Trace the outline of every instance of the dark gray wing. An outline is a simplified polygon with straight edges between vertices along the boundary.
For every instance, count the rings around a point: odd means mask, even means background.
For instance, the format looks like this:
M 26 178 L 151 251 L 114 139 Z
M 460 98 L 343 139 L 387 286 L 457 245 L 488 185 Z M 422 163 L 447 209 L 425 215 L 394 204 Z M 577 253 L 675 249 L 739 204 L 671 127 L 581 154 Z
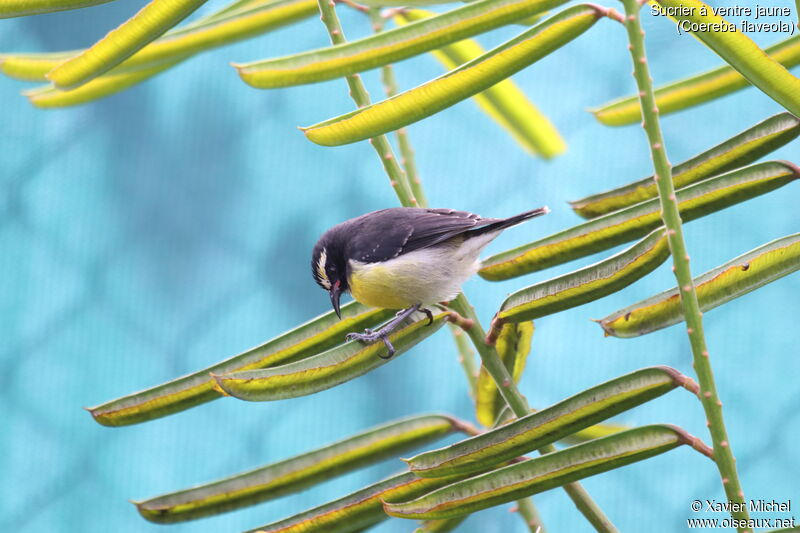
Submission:
M 384 261 L 405 253 L 435 245 L 470 230 L 495 222 L 497 219 L 484 219 L 475 214 L 449 209 L 391 208 L 367 214 L 352 221 L 354 225 L 349 236 L 350 256 L 360 261 L 367 262 Z

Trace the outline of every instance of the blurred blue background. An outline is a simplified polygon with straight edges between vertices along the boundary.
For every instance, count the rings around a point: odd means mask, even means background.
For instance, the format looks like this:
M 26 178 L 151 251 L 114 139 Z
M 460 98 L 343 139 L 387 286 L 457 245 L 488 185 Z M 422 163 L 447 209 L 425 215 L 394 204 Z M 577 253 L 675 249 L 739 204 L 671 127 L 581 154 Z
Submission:
M 199 56 L 147 83 L 94 104 L 58 111 L 35 110 L 18 93 L 26 84 L 0 79 L 0 251 L 0 361 L 2 365 L 0 463 L 0 531 L 26 532 L 239 531 L 272 521 L 354 490 L 401 468 L 398 460 L 360 471 L 281 500 L 206 520 L 163 528 L 143 521 L 128 502 L 224 476 L 302 452 L 394 418 L 422 412 L 446 412 L 474 420 L 467 387 L 446 330 L 389 364 L 345 385 L 307 398 L 271 403 L 248 403 L 225 399 L 146 424 L 114 429 L 99 426 L 81 409 L 196 370 L 259 343 L 328 309 L 329 300 L 308 275 L 309 252 L 320 232 L 336 222 L 397 203 L 367 142 L 333 149 L 311 144 L 295 129 L 352 109 L 343 80 L 271 92 L 243 85 L 228 64 L 325 46 L 328 38 L 316 18 L 266 36 Z M 640 127 L 605 128 L 585 110 L 634 90 L 624 32 L 617 24 L 603 19 L 582 38 L 514 77 L 558 127 L 570 146 L 567 154 L 549 163 L 529 156 L 469 101 L 409 128 L 431 204 L 500 217 L 547 203 L 553 214 L 504 233 L 487 252 L 497 252 L 578 223 L 565 202 L 649 175 L 652 166 Z M 793 275 L 706 314 L 707 335 L 730 435 L 748 498 L 798 499 L 800 415 L 798 344 L 800 340 L 800 276 Z M 668 364 L 692 375 L 690 349 L 682 326 L 632 340 L 605 339 L 594 319 L 674 285 L 667 264 L 653 275 L 602 301 L 537 321 L 533 350 L 521 387 L 533 406 L 543 407 L 594 384 L 647 365 Z M 692 499 L 724 499 L 715 467 L 692 449 L 680 450 L 585 481 L 585 486 L 622 531 L 684 531 Z M 694 273 L 700 273 L 759 245 L 799 230 L 796 184 L 686 226 Z M 675 164 L 780 111 L 778 105 L 752 88 L 662 120 L 669 156 Z M 136 10 L 142 2 L 121 1 L 75 12 L 0 21 L 0 51 L 51 51 L 87 46 Z M 689 36 L 678 36 L 672 23 L 645 15 L 650 62 L 658 84 L 718 65 L 721 60 Z M 676 423 L 709 441 L 701 405 L 679 389 L 615 419 L 625 424 Z M 597 260 L 591 258 L 496 285 L 475 278 L 464 287 L 487 322 L 508 291 Z M 550 532 L 590 529 L 561 490 L 534 497 Z M 461 526 L 466 532 L 524 532 L 521 521 L 504 507 L 478 513 Z M 399 83 L 408 88 L 441 73 L 439 64 L 426 55 L 397 65 Z M 349 37 L 364 35 L 370 30 L 362 16 L 340 8 Z M 520 30 L 509 26 L 481 38 L 485 45 L 497 44 Z M 381 532 L 410 531 L 412 523 L 391 519 L 375 529 Z M 383 94 L 374 71 L 363 76 L 375 98 Z M 774 155 L 799 161 L 797 141 Z M 763 46 L 786 35 L 752 35 Z

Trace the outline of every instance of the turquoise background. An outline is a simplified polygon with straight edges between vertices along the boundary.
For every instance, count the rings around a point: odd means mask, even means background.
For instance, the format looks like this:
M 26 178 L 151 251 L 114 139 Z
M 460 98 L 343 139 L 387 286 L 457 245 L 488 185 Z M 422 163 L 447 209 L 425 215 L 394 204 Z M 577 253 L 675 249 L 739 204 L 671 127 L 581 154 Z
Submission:
M 0 363 L 1 367 L 0 530 L 18 532 L 155 532 L 242 531 L 321 503 L 399 470 L 399 460 L 359 471 L 290 497 L 210 519 L 164 528 L 141 520 L 127 499 L 140 499 L 218 478 L 307 450 L 394 418 L 422 412 L 448 412 L 472 420 L 472 406 L 450 337 L 444 331 L 395 361 L 350 383 L 310 397 L 272 403 L 245 403 L 228 398 L 148 424 L 114 429 L 99 426 L 81 409 L 173 378 L 240 352 L 328 309 L 329 301 L 308 276 L 309 252 L 320 232 L 341 220 L 397 203 L 367 142 L 335 149 L 313 146 L 295 129 L 352 109 L 343 81 L 272 91 L 257 91 L 241 83 L 227 63 L 287 54 L 327 44 L 320 21 L 312 19 L 272 34 L 202 55 L 134 89 L 90 105 L 59 111 L 34 110 L 18 93 L 26 84 L 0 79 Z M 584 36 L 514 78 L 553 120 L 569 143 L 569 153 L 549 163 L 527 155 L 469 101 L 409 128 L 431 204 L 501 217 L 547 203 L 554 213 L 504 233 L 486 252 L 497 252 L 578 223 L 564 202 L 646 176 L 652 169 L 640 127 L 602 127 L 585 110 L 634 90 L 624 31 L 614 21 L 602 20 Z M 706 314 L 707 335 L 732 442 L 748 497 L 800 501 L 798 346 L 800 342 L 800 277 L 793 275 Z M 666 264 L 653 275 L 601 301 L 537 321 L 533 352 L 520 387 L 533 406 L 543 407 L 597 383 L 644 366 L 666 364 L 692 374 L 690 350 L 682 326 L 630 340 L 604 339 L 598 326 L 590 321 L 674 285 Z M 714 465 L 692 450 L 683 449 L 585 481 L 585 486 L 622 531 L 684 531 L 686 518 L 706 515 L 688 510 L 692 499 L 724 499 Z M 755 247 L 799 230 L 796 183 L 692 224 L 685 228 L 694 273 L 701 273 Z M 669 157 L 677 163 L 780 111 L 778 104 L 752 88 L 662 120 Z M 122 1 L 76 12 L 0 21 L 1 51 L 51 51 L 88 45 L 134 12 L 142 2 Z M 689 36 L 678 36 L 670 21 L 645 16 L 653 76 L 659 84 L 718 65 L 721 60 Z M 701 405 L 679 389 L 615 419 L 624 424 L 676 423 L 708 441 Z M 464 287 L 487 322 L 507 292 L 599 259 L 594 257 L 496 285 L 475 278 Z M 589 530 L 561 490 L 535 496 L 549 532 Z M 504 507 L 478 513 L 461 526 L 466 532 L 523 532 L 522 522 Z M 442 68 L 427 55 L 396 65 L 400 83 L 407 88 L 438 75 Z M 350 38 L 370 31 L 363 17 L 340 8 Z M 521 31 L 511 26 L 480 38 L 488 47 Z M 391 519 L 374 530 L 382 532 L 410 531 L 412 523 Z M 773 157 L 799 160 L 797 140 Z M 375 71 L 363 75 L 374 97 L 382 94 Z M 785 35 L 753 35 L 764 46 Z

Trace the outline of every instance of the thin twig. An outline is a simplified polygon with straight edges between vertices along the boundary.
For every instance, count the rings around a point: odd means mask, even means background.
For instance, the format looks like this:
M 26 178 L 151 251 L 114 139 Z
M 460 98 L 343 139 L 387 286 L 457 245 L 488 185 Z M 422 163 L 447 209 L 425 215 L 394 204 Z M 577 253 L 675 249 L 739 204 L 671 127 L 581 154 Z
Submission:
M 481 358 L 484 366 L 492 377 L 506 402 L 518 417 L 526 415 L 529 411 L 527 403 L 518 390 L 494 348 L 484 343 L 485 331 L 478 321 L 473 309 L 462 292 L 450 306 L 463 316 L 474 321 L 474 325 L 466 330 Z M 412 194 L 405 174 L 399 166 L 384 135 L 371 140 L 383 163 L 392 185 L 402 205 L 408 207 L 418 205 Z M 579 483 L 573 482 L 563 487 L 578 509 L 597 530 L 603 532 L 617 532 L 615 528 Z M 346 41 L 336 12 L 334 0 L 318 0 L 322 20 L 328 30 L 332 42 L 337 45 Z M 370 103 L 369 96 L 359 76 L 355 74 L 347 77 L 351 96 L 358 106 L 362 107 Z M 550 445 L 538 451 L 548 453 L 555 450 L 555 446 Z
M 517 501 L 517 511 L 524 520 L 531 533 L 545 533 L 541 517 L 537 509 L 531 500 L 526 498 Z
M 427 207 L 428 203 L 415 162 L 414 152 L 408 136 L 407 128 L 399 128 L 395 133 L 401 158 L 401 164 L 405 172 L 410 188 L 420 207 Z M 392 65 L 385 65 L 381 70 L 381 77 L 387 97 L 391 98 L 398 93 L 398 86 Z M 371 8 L 368 12 L 375 34 L 383 31 L 386 19 L 381 14 L 379 8 Z
M 483 433 L 483 431 L 479 429 L 472 424 L 466 421 L 452 417 L 454 424 L 454 428 L 458 431 L 470 436 L 475 436 L 479 435 Z
M 407 12 L 408 8 L 404 7 L 396 7 L 392 8 L 387 8 L 380 12 L 381 19 L 387 20 L 392 18 L 397 15 L 402 13 Z
M 473 400 L 477 400 L 477 386 L 478 368 L 475 362 L 473 353 L 463 332 L 469 330 L 475 322 L 452 311 L 449 319 L 451 323 L 451 330 L 459 355 L 459 361 L 465 373 Z M 413 149 L 410 142 L 406 128 L 401 128 L 395 132 L 401 157 L 401 162 L 410 188 L 420 207 L 427 207 L 428 203 L 415 162 Z M 545 533 L 543 523 L 534 503 L 531 498 L 524 498 L 517 501 L 520 514 L 530 531 L 537 533 Z M 381 71 L 381 77 L 387 98 L 390 98 L 398 93 L 398 86 L 392 65 L 385 65 Z M 375 33 L 382 32 L 387 18 L 377 9 L 370 9 L 368 13 Z
M 450 307 L 461 315 L 474 321 L 473 325 L 467 332 L 480 356 L 484 367 L 493 379 L 501 395 L 517 417 L 521 417 L 531 412 L 527 402 L 517 388 L 511 376 L 499 357 L 494 347 L 485 343 L 486 333 L 478 320 L 474 310 L 463 293 L 450 303 Z M 578 481 L 562 486 L 579 510 L 598 531 L 605 532 L 616 532 L 617 530 Z M 550 453 L 557 450 L 552 444 L 538 450 L 543 454 Z
M 471 345 L 463 330 L 457 325 L 452 325 L 451 330 L 458 351 L 459 361 L 463 369 L 469 385 L 471 397 L 476 400 L 476 393 L 478 368 L 474 359 L 474 353 L 470 347 Z
M 703 329 L 703 321 L 689 264 L 690 260 L 683 237 L 682 224 L 674 190 L 670 164 L 668 160 L 660 127 L 657 108 L 644 45 L 644 32 L 641 27 L 639 15 L 640 6 L 637 0 L 623 0 L 626 16 L 626 25 L 643 119 L 642 125 L 646 132 L 655 170 L 654 177 L 658 191 L 663 221 L 668 230 L 668 241 L 673 259 L 673 271 L 678 283 L 682 308 L 685 319 L 700 389 L 699 397 L 706 414 L 714 448 L 713 453 L 728 500 L 737 503 L 744 502 L 744 493 L 741 486 L 723 418 L 722 407 L 716 388 Z M 732 516 L 743 523 L 749 518 L 746 505 L 732 505 Z M 740 532 L 749 531 L 743 527 L 738 527 Z
M 334 0 L 337 2 L 345 5 L 353 9 L 365 13 L 372 9 L 365 5 L 356 2 L 352 0 Z
M 391 184 L 401 204 L 406 207 L 416 207 L 418 204 L 410 188 L 406 177 L 394 155 L 388 140 L 384 134 L 369 140 L 377 153 L 388 176 Z M 335 12 L 335 0 L 318 0 L 322 21 L 326 25 L 332 44 L 343 44 L 346 40 L 340 22 Z M 354 74 L 346 77 L 351 97 L 359 108 L 370 105 L 370 98 L 358 74 Z
M 470 388 L 470 394 L 474 401 L 477 401 L 478 389 L 478 377 L 479 369 L 475 363 L 470 341 L 464 333 L 473 327 L 476 322 L 472 319 L 466 318 L 454 311 L 450 311 L 451 330 L 459 352 L 459 359 L 468 381 Z M 526 525 L 532 533 L 545 533 L 544 525 L 533 501 L 529 498 L 524 498 L 517 501 L 517 508 Z
M 494 346 L 501 333 L 503 326 L 505 322 L 496 315 L 491 322 L 489 331 L 485 339 L 485 343 L 489 345 Z

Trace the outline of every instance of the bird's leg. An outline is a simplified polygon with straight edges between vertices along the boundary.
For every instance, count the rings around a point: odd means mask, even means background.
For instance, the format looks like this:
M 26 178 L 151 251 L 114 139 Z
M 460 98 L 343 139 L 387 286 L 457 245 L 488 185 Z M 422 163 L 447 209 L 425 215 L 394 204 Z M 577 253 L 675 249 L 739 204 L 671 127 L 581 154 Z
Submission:
M 420 308 L 419 311 L 425 314 L 427 317 L 429 321 L 427 325 L 429 326 L 433 324 L 434 319 L 433 318 L 433 314 L 431 310 L 426 308 Z
M 420 310 L 426 314 L 432 322 L 432 313 L 426 309 L 420 309 L 421 305 L 417 304 L 413 306 L 401 311 L 389 322 L 376 332 L 369 329 L 365 329 L 364 333 L 351 332 L 346 335 L 346 340 L 357 340 L 369 344 L 382 340 L 389 353 L 385 356 L 379 354 L 380 358 L 387 359 L 391 358 L 396 352 L 388 337 L 392 333 L 397 329 L 403 321 L 415 312 Z

